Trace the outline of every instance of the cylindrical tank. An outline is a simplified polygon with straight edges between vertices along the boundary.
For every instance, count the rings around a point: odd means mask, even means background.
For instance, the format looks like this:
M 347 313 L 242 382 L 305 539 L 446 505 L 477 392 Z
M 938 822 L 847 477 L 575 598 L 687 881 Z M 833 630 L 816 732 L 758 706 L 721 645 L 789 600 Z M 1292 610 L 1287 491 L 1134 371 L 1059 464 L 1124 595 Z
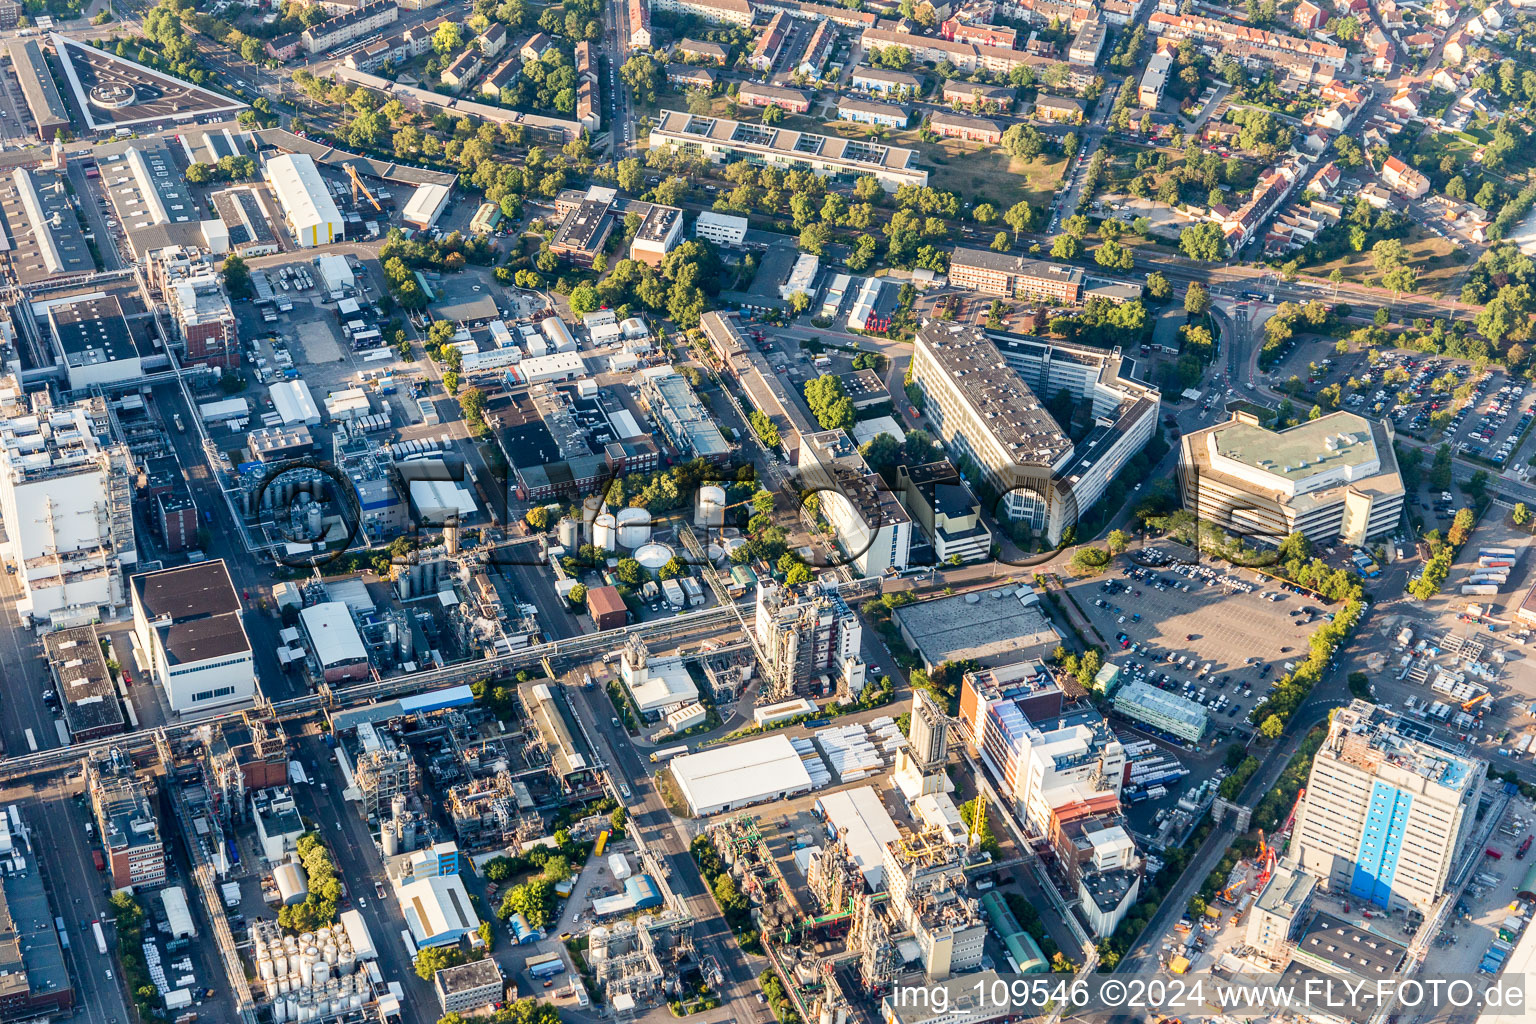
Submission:
M 582 524 L 584 537 L 591 539 L 593 526 L 595 520 L 601 512 L 604 502 L 603 496 L 596 494 L 589 494 L 582 501 Z
M 322 956 L 327 965 L 335 965 L 338 959 L 339 954 L 339 950 L 337 946 L 334 942 L 328 942 L 322 949 Z
M 637 508 L 625 508 L 618 513 L 617 520 L 619 546 L 625 549 L 634 549 L 645 545 L 651 538 L 651 515 L 648 510 Z
M 747 540 L 741 537 L 732 537 L 724 540 L 723 544 L 725 556 L 729 559 L 737 550 L 746 546 Z
M 323 525 L 323 509 L 318 503 L 313 503 L 308 508 L 306 514 L 307 538 L 316 539 L 320 538 Z
M 397 818 L 404 814 L 407 809 L 408 803 L 405 793 L 397 793 L 391 799 L 391 816 Z
M 321 984 L 330 978 L 330 965 L 325 959 L 317 958 L 312 967 L 312 984 Z
M 589 942 L 587 954 L 588 959 L 594 963 L 605 960 L 607 955 L 607 939 L 609 932 L 607 926 L 597 925 L 590 929 L 588 934 Z
M 263 980 L 268 981 L 275 979 L 276 975 L 275 968 L 272 957 L 265 953 L 257 959 L 257 965 L 259 977 Z
M 573 551 L 579 544 L 580 528 L 576 520 L 568 516 L 560 519 L 557 525 L 557 537 L 559 545 Z
M 593 526 L 593 545 L 602 550 L 616 550 L 618 546 L 617 523 L 616 519 L 612 514 L 602 513 L 596 517 Z
M 456 516 L 444 524 L 443 536 L 445 549 L 449 555 L 457 555 L 459 550 L 459 526 Z
M 673 556 L 673 549 L 666 545 L 654 542 L 646 544 L 634 551 L 634 558 L 645 568 L 654 572 L 663 567 Z
M 339 973 L 343 975 L 351 975 L 355 969 L 357 961 L 353 950 L 349 947 L 341 952 L 336 963 L 336 968 Z
M 723 560 L 726 553 L 725 549 L 721 544 L 711 543 L 706 547 L 706 557 L 709 562 L 713 564 L 717 564 Z
M 717 485 L 706 485 L 699 488 L 697 495 L 694 522 L 696 527 L 717 528 L 723 526 L 726 495 L 725 489 Z
M 399 854 L 399 837 L 396 821 L 388 820 L 381 824 L 381 844 L 385 857 L 392 857 Z

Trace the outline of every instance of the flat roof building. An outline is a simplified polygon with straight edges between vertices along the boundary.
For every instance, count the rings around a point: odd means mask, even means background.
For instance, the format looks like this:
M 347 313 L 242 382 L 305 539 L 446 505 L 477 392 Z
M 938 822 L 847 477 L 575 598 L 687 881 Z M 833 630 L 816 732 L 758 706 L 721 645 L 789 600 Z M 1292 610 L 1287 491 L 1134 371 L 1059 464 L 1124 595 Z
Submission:
M 917 334 L 912 365 L 913 380 L 926 398 L 925 411 L 951 453 L 970 456 L 988 485 L 1001 497 L 997 513 L 1041 532 L 1052 544 L 1098 500 L 1122 467 L 1144 447 L 1158 426 L 1159 391 L 1135 378 L 1136 363 L 1119 351 L 996 332 L 944 321 L 930 321 Z M 1078 443 L 1070 440 L 1036 396 L 1067 392 L 1094 415 L 1092 428 Z
M 371 674 L 371 667 L 366 648 L 352 618 L 351 611 L 343 601 L 328 601 L 306 607 L 300 613 L 300 623 L 326 683 L 335 683 L 365 679 Z
M 1297 815 L 1290 856 L 1330 891 L 1392 910 L 1411 909 L 1427 916 L 1443 893 L 1462 846 L 1471 837 L 1488 765 L 1445 743 L 1427 726 L 1358 699 L 1333 715 L 1327 739 L 1317 753 Z
M 845 844 L 849 859 L 857 866 L 871 892 L 879 892 L 885 888 L 884 850 L 886 845 L 901 838 L 901 832 L 883 804 L 877 791 L 871 785 L 834 792 L 817 799 L 816 808 L 834 841 Z
M 118 298 L 111 294 L 50 305 L 47 314 L 51 338 L 66 369 L 70 388 L 78 390 L 96 384 L 110 384 L 143 377 L 140 355 Z
M 67 1014 L 74 1006 L 74 989 L 64 945 L 68 940 L 56 927 L 58 907 L 53 906 L 40 865 L 42 849 L 29 838 L 12 833 L 8 821 L 0 825 L 0 834 L 16 868 L 0 876 L 0 1017 L 6 1020 L 32 1020 Z M 55 879 L 56 892 L 68 879 Z
M 1208 719 L 1206 709 L 1195 702 L 1176 694 L 1158 689 L 1138 681 L 1133 681 L 1116 691 L 1113 702 L 1114 711 L 1124 716 L 1178 740 L 1196 744 L 1205 733 Z
M 820 495 L 821 510 L 835 534 L 850 567 L 866 578 L 908 568 L 912 538 L 912 518 L 883 481 L 872 471 L 845 430 L 837 429 L 804 434 L 794 462 L 802 475 L 803 486 Z
M 803 168 L 822 176 L 850 181 L 864 175 L 873 176 L 887 192 L 894 192 L 902 184 L 927 185 L 929 173 L 917 166 L 917 154 L 912 150 L 866 141 L 814 134 L 663 109 L 650 137 L 652 147 L 671 146 L 700 153 L 715 163 L 747 159 L 782 168 Z
M 501 970 L 492 956 L 480 960 L 441 969 L 434 974 L 433 983 L 443 1014 L 473 1012 L 492 1003 L 501 1002 L 506 996 Z
M 420 230 L 431 228 L 447 206 L 451 190 L 449 186 L 429 183 L 416 187 L 403 212 L 402 218 L 405 223 Z
M 95 625 L 86 625 L 45 634 L 43 640 L 51 677 L 71 742 L 81 743 L 122 732 L 125 727 L 125 719 Z
M 814 789 L 811 777 L 788 736 L 777 735 L 674 757 L 667 766 L 695 816 L 704 817 L 765 802 L 784 799 Z
M 1239 411 L 1229 421 L 1187 433 L 1181 439 L 1179 478 L 1185 507 L 1201 518 L 1240 536 L 1274 544 L 1293 532 L 1301 532 L 1315 543 L 1341 542 L 1359 547 L 1397 527 L 1406 495 L 1392 446 L 1393 432 L 1389 424 L 1340 410 L 1277 432 L 1262 426 L 1254 415 Z
M 1261 891 L 1248 919 L 1246 930 L 1246 943 L 1272 959 L 1285 961 L 1310 916 L 1312 898 L 1318 880 L 1309 873 L 1286 866 L 1278 866 Z
M 723 462 L 730 455 L 731 447 L 717 425 L 714 417 L 695 393 L 689 382 L 678 373 L 669 372 L 661 374 L 647 374 L 642 377 L 640 393 L 652 417 L 673 446 L 684 459 L 698 458 L 717 463 Z
M 162 686 L 173 711 L 199 710 L 250 699 L 257 694 L 251 646 L 243 625 L 240 600 L 222 558 L 137 575 L 131 578 L 135 655 L 142 670 Z
M 0 192 L 0 203 L 9 232 L 9 245 L 0 239 L 0 250 L 8 260 L 10 273 L 23 285 L 30 285 L 53 277 L 94 272 L 97 267 L 79 225 L 77 215 L 66 194 L 61 175 L 16 166 L 10 173 L 11 188 Z
M 1149 110 L 1157 108 L 1161 101 L 1173 61 L 1172 54 L 1165 50 L 1160 50 L 1152 56 L 1140 80 L 1138 92 L 1138 102 L 1141 107 Z
M 343 233 L 342 219 L 333 199 L 312 157 L 302 153 L 291 153 L 268 158 L 263 172 L 271 185 L 281 207 L 288 229 L 300 247 L 313 247 L 339 241 Z
M 1052 263 L 1014 254 L 961 246 L 955 249 L 951 257 L 949 279 L 954 286 L 1007 297 L 1032 297 L 1050 299 L 1066 304 L 1076 303 L 1081 297 L 1085 272 L 1079 267 Z

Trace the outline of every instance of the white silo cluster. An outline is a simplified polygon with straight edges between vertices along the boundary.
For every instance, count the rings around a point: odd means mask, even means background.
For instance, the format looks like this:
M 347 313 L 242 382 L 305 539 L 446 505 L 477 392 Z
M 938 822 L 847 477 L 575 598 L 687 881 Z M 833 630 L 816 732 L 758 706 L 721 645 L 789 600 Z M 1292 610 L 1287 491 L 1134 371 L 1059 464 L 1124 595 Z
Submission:
M 584 513 L 593 513 L 586 522 L 588 536 L 595 547 L 606 551 L 634 550 L 643 548 L 650 544 L 652 535 L 652 515 L 647 509 L 628 507 L 610 511 L 608 506 L 600 504 L 594 511 L 589 501 L 584 506 Z M 575 526 L 574 520 L 561 520 L 557 529 L 562 546 L 567 546 L 565 539 Z
M 371 991 L 366 974 L 358 969 L 358 959 L 344 925 L 336 924 L 296 936 L 282 934 L 273 921 L 259 921 L 253 931 L 254 956 L 258 982 L 271 1006 L 273 1023 L 318 1021 L 359 1009 L 372 1000 Z

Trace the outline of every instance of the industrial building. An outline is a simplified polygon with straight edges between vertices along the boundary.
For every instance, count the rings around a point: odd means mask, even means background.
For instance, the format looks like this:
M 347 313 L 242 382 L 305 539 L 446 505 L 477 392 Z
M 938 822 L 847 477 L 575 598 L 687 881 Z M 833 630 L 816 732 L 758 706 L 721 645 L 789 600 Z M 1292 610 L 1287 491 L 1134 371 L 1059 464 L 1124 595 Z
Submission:
M 417 187 L 413 192 L 403 211 L 402 218 L 404 223 L 419 230 L 431 229 L 448 205 L 451 189 L 447 185 L 429 183 Z
M 47 633 L 43 638 L 52 685 L 62 711 L 64 723 L 72 743 L 83 743 L 122 732 L 127 724 L 95 625 L 87 625 Z
M 61 131 L 67 131 L 70 126 L 69 112 L 56 85 L 38 39 L 34 38 L 15 38 L 7 42 L 7 51 L 23 93 L 24 98 L 41 140 L 48 141 Z
M 12 829 L 12 818 L 0 814 L 0 854 L 11 867 L 0 878 L 0 1020 L 25 1021 L 68 1015 L 75 1007 L 74 987 L 67 953 L 68 935 L 57 928 L 59 907 L 53 905 L 39 864 L 40 852 L 27 825 L 16 815 L 17 829 Z M 62 891 L 65 880 L 55 880 L 53 892 Z
M 948 460 L 914 466 L 897 465 L 897 490 L 903 504 L 928 537 L 938 562 L 947 563 L 956 558 L 962 563 L 983 561 L 991 556 L 992 535 L 981 515 L 980 502 Z
M 885 849 L 887 845 L 900 839 L 901 832 L 883 804 L 877 791 L 871 785 L 827 794 L 816 801 L 815 810 L 825 823 L 830 842 L 842 844 L 844 853 L 856 865 L 871 893 L 885 889 Z
M 926 399 L 925 411 L 953 456 L 973 459 L 986 483 L 1001 497 L 999 515 L 1039 531 L 1052 544 L 1098 500 L 1125 463 L 1141 451 L 1157 429 L 1160 392 L 1137 378 L 1138 364 L 1121 352 L 995 332 L 945 321 L 929 321 L 917 333 L 912 366 L 913 380 Z M 1038 395 L 1055 395 L 1065 389 L 1093 419 L 1087 434 L 1075 444 L 1040 403 Z
M 1048 615 L 1039 607 L 1039 596 L 1027 586 L 1017 585 L 987 591 L 914 602 L 896 609 L 892 617 L 906 643 L 921 657 L 929 672 L 948 662 L 971 661 L 988 668 L 1046 659 L 1061 641 Z
M 1394 911 L 1411 909 L 1428 916 L 1446 888 L 1452 865 L 1472 832 L 1487 770 L 1486 762 L 1440 745 L 1432 729 L 1357 698 L 1332 717 L 1327 738 L 1315 757 L 1304 796 L 1299 802 L 1289 861 L 1316 877 L 1324 889 Z
M 926 981 L 935 983 L 978 967 L 982 961 L 987 928 L 977 901 L 968 897 L 962 850 L 954 846 L 938 830 L 923 830 L 884 846 L 884 876 L 889 893 L 891 915 L 916 938 Z
M 654 721 L 673 709 L 695 703 L 698 699 L 698 688 L 683 659 L 677 656 L 653 657 L 640 637 L 630 636 L 620 652 L 620 678 L 644 720 Z
M 8 256 L 10 271 L 21 285 L 30 285 L 53 277 L 95 272 L 96 265 L 67 194 L 61 175 L 17 166 L 9 174 L 13 189 L 0 192 L 0 206 L 3 210 L 11 244 Z
M 75 390 L 141 378 L 144 374 L 141 358 L 117 295 L 108 294 L 48 305 L 47 313 L 49 333 L 57 351 L 60 363 L 66 367 L 70 389 Z
M 299 621 L 324 680 L 329 684 L 361 680 L 370 677 L 371 666 L 366 648 L 346 604 L 340 601 L 328 601 L 309 606 L 300 612 Z
M 420 948 L 454 945 L 478 929 L 480 922 L 460 874 L 461 856 L 455 843 L 445 841 L 425 850 L 403 854 L 387 866 L 398 903 L 414 942 Z
M 659 266 L 662 259 L 681 239 L 683 219 L 681 209 L 621 197 L 616 189 L 608 186 L 593 186 L 584 191 L 566 190 L 556 198 L 556 213 L 563 218 L 551 244 L 551 250 L 580 266 L 589 266 L 603 249 L 614 228 L 632 213 L 641 218 L 641 224 L 631 242 L 629 256 L 654 267 Z
M 1360 546 L 1397 528 L 1406 494 L 1393 449 L 1393 432 L 1389 424 L 1340 410 L 1277 432 L 1264 427 L 1253 414 L 1238 410 L 1229 421 L 1187 433 L 1180 440 L 1179 478 L 1184 506 L 1200 518 L 1241 537 L 1277 544 L 1292 532 L 1303 532 L 1313 543 Z
M 835 591 L 823 591 L 813 583 L 792 589 L 767 580 L 758 587 L 753 628 L 767 683 L 764 691 L 772 701 L 786 700 L 795 696 L 845 694 L 856 696 L 864 687 L 866 667 L 859 659 L 862 639 L 862 621 Z
M 107 750 L 93 750 L 84 761 L 86 787 L 113 889 L 159 886 L 166 880 L 166 857 L 154 804 L 154 781 L 139 778 L 130 756 L 115 747 Z
M 153 512 L 151 520 L 165 552 L 174 553 L 193 550 L 199 547 L 200 522 L 197 507 L 188 488 L 183 486 L 174 490 L 159 493 L 155 496 Z
M 685 378 L 668 367 L 658 367 L 662 372 L 641 374 L 639 392 L 647 411 L 683 459 L 701 459 L 714 463 L 724 463 L 731 451 L 731 447 L 717 425 L 715 416 L 708 410 Z
M 137 575 L 131 578 L 134 656 L 141 672 L 164 688 L 167 702 L 174 711 L 198 710 L 248 700 L 257 693 L 252 650 L 243 625 L 241 603 L 222 558 Z
M 124 447 L 103 445 L 99 438 L 109 434 L 105 401 L 98 397 L 71 406 L 53 407 L 45 392 L 26 397 L 15 378 L 0 379 L 0 519 L 7 525 L 3 551 L 6 561 L 15 565 L 23 593 L 15 608 L 23 622 L 57 627 L 87 623 L 126 603 L 122 573 L 137 561 L 132 518 L 128 452 Z
M 663 109 L 651 135 L 652 147 L 672 146 L 687 152 L 698 152 L 716 164 L 746 159 L 783 169 L 800 168 L 825 177 L 854 177 L 869 174 L 889 193 L 906 184 L 921 186 L 928 184 L 928 172 L 918 167 L 916 151 L 865 141 L 809 133 Z
M 438 970 L 433 977 L 433 984 L 443 1013 L 468 1013 L 501 1001 L 507 996 L 501 972 L 494 958 L 487 958 Z
M 222 370 L 238 367 L 240 363 L 240 346 L 234 314 L 220 279 L 211 271 L 180 280 L 167 290 L 167 299 L 177 337 L 183 348 L 182 365 L 203 365 Z
M 809 792 L 813 789 L 812 779 L 796 749 L 787 736 L 774 735 L 763 738 L 679 756 L 669 762 L 669 769 L 682 795 L 695 816 L 704 817 Z
M 343 222 L 335 203 L 312 157 L 303 153 L 290 153 L 269 158 L 264 165 L 264 175 L 271 185 L 281 208 L 288 229 L 300 247 L 313 247 L 339 241 L 343 233 Z
M 1113 705 L 1116 712 L 1171 738 L 1190 743 L 1197 743 L 1206 731 L 1208 719 L 1205 707 L 1178 694 L 1162 690 L 1138 681 L 1133 681 L 1115 692 Z
M 912 520 L 888 485 L 869 468 L 846 431 L 840 429 L 804 434 L 795 460 L 801 474 L 801 486 L 819 497 L 821 513 L 832 528 L 848 565 L 864 577 L 875 577 L 908 568 L 912 541 Z

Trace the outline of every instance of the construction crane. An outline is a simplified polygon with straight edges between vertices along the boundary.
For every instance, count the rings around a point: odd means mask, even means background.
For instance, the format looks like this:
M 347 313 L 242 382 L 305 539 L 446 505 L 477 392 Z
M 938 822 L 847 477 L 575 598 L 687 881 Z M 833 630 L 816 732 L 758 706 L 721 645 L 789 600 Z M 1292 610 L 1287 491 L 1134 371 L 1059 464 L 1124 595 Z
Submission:
M 1470 712 L 1490 697 L 1489 693 L 1486 691 L 1462 703 L 1461 708 L 1462 712 Z
M 347 162 L 343 166 L 351 182 L 352 203 L 357 205 L 359 190 L 365 196 L 376 211 L 383 212 L 381 205 L 361 179 L 353 163 Z

